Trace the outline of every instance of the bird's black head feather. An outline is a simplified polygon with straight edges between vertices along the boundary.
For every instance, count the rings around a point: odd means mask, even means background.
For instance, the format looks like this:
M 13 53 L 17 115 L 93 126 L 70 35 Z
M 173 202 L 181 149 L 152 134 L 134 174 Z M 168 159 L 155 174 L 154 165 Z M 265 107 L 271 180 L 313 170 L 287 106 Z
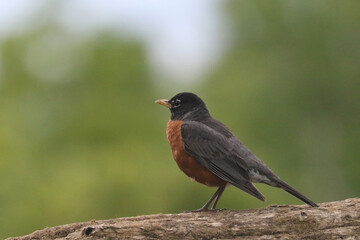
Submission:
M 192 121 L 200 120 L 202 119 L 210 116 L 206 106 L 203 100 L 195 94 L 194 93 L 186 92 L 182 92 L 180 93 L 179 93 L 173 97 L 168 101 L 170 105 L 171 119 L 174 120 L 194 120 Z

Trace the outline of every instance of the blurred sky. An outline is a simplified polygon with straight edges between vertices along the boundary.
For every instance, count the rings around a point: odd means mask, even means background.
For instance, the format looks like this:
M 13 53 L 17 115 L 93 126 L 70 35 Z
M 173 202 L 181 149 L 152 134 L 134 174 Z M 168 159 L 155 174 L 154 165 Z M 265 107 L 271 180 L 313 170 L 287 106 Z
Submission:
M 212 67 L 223 51 L 227 40 L 228 32 L 225 27 L 225 18 L 222 14 L 221 1 L 217 0 L 174 0 L 170 1 L 156 0 L 143 1 L 139 0 L 110 0 L 106 1 L 86 0 L 49 1 L 43 0 L 13 0 L 9 1 L 0 1 L 0 39 L 13 34 L 18 34 L 29 28 L 42 24 L 46 24 L 47 16 L 56 14 L 58 23 L 71 34 L 87 37 L 99 31 L 106 29 L 117 31 L 124 37 L 135 38 L 144 42 L 147 49 L 148 61 L 156 79 L 162 79 L 173 80 L 187 83 L 193 81 L 200 80 L 205 72 Z M 57 4 L 56 12 L 46 12 L 47 6 Z

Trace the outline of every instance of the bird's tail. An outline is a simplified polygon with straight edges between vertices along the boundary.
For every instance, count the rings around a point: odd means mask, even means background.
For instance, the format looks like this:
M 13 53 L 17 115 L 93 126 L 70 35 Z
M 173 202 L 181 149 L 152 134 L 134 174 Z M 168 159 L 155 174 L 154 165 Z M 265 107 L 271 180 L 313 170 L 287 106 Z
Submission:
M 278 178 L 274 179 L 275 184 L 276 182 L 277 187 L 281 188 L 292 195 L 301 200 L 309 205 L 313 207 L 318 207 L 318 205 L 307 197 L 289 185 L 285 182 Z

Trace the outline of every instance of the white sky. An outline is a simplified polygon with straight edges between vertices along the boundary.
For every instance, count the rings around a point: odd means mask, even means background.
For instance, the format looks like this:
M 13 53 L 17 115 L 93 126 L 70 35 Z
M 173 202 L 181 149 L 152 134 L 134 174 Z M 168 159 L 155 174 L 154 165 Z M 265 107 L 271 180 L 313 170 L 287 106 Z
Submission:
M 88 35 L 96 33 L 100 28 L 105 28 L 140 39 L 144 42 L 147 48 L 149 62 L 156 76 L 162 79 L 170 79 L 178 81 L 189 81 L 200 80 L 207 70 L 211 69 L 221 55 L 225 45 L 227 32 L 225 28 L 224 18 L 222 14 L 221 0 L 173 0 L 169 1 L 163 0 L 109 0 L 105 1 L 93 0 L 63 0 L 51 2 L 57 5 L 58 21 L 69 31 L 75 34 Z M 50 5 L 47 0 L 0 0 L 0 38 L 12 34 L 23 31 L 34 24 L 26 24 L 31 19 L 37 19 L 39 25 L 41 20 L 35 16 L 44 4 Z

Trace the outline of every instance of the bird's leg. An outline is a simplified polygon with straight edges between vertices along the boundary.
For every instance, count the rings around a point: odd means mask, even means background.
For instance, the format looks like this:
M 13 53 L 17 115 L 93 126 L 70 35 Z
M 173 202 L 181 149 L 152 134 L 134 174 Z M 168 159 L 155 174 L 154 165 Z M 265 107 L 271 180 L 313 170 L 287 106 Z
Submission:
M 214 210 L 216 209 L 216 206 L 221 196 L 225 189 L 226 185 L 223 185 L 222 187 L 221 185 L 217 191 L 218 192 L 213 205 L 211 209 Z
M 212 196 L 205 204 L 204 206 L 198 209 L 190 211 L 191 212 L 196 212 L 205 211 L 209 210 L 209 207 L 215 198 L 218 200 L 219 197 L 217 196 L 221 195 L 225 188 L 225 184 L 224 186 L 220 186 L 217 190 Z M 215 204 L 216 206 L 216 203 Z

